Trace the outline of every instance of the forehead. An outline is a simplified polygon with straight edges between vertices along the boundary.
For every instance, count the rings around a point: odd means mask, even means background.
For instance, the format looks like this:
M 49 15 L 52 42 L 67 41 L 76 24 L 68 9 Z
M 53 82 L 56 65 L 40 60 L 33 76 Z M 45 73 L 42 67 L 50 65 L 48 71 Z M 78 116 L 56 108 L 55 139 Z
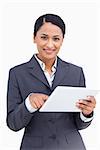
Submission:
M 38 31 L 37 34 L 45 34 L 50 35 L 48 34 L 53 35 L 60 35 L 61 36 L 62 35 L 62 31 L 58 26 L 53 24 L 49 22 L 47 24 L 47 22 L 43 24 Z

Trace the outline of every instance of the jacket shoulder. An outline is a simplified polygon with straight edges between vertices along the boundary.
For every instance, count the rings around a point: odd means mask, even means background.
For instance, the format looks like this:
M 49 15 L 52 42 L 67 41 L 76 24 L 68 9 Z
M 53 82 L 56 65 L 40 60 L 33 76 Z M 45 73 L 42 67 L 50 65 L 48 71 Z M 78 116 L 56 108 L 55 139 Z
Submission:
M 63 65 L 70 67 L 69 68 L 77 70 L 77 69 L 80 70 L 81 69 L 82 71 L 82 67 L 72 63 L 68 62 L 64 60 L 60 59 L 60 61 L 61 61 Z
M 20 70 L 24 68 L 26 68 L 26 67 L 28 63 L 29 62 L 26 62 L 15 66 L 11 68 L 10 67 L 10 71 L 15 71 Z
M 30 60 L 26 62 L 15 66 L 10 69 L 10 70 L 15 71 L 22 70 L 26 70 L 27 67 L 33 67 L 34 66 L 36 61 L 34 55 L 33 56 Z

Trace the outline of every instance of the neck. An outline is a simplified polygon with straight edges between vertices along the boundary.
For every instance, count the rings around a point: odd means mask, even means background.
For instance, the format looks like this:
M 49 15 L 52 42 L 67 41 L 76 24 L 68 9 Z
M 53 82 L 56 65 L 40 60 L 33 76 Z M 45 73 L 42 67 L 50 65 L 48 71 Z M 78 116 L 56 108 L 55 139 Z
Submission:
M 41 58 L 37 53 L 37 57 L 45 64 L 45 69 L 50 71 L 51 70 L 56 58 L 51 59 L 47 59 Z

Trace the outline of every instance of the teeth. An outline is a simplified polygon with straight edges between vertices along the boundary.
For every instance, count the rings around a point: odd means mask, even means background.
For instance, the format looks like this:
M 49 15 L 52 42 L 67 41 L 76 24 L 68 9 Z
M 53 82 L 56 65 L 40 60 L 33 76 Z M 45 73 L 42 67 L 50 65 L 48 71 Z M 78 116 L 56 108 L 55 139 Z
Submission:
M 49 49 L 43 49 L 49 51 L 53 51 L 55 50 Z

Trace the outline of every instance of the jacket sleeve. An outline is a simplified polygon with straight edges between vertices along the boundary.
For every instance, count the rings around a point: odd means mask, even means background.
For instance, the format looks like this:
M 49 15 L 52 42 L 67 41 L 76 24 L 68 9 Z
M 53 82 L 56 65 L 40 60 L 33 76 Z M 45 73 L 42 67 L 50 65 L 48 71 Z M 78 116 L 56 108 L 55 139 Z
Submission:
M 84 122 L 80 117 L 80 113 L 78 112 L 74 113 L 73 114 L 74 119 L 77 129 L 80 130 L 86 128 L 91 124 L 92 118 L 91 121 L 87 122 Z M 80 87 L 86 87 L 85 80 L 85 78 L 82 67 L 80 73 L 79 86 Z
M 11 69 L 9 73 L 8 85 L 7 94 L 7 124 L 9 128 L 15 131 L 17 131 L 25 127 L 30 121 L 34 114 L 35 113 L 30 113 L 27 109 L 25 105 L 25 103 L 21 96 L 20 89 L 18 85 L 16 77 L 14 71 L 14 69 Z

